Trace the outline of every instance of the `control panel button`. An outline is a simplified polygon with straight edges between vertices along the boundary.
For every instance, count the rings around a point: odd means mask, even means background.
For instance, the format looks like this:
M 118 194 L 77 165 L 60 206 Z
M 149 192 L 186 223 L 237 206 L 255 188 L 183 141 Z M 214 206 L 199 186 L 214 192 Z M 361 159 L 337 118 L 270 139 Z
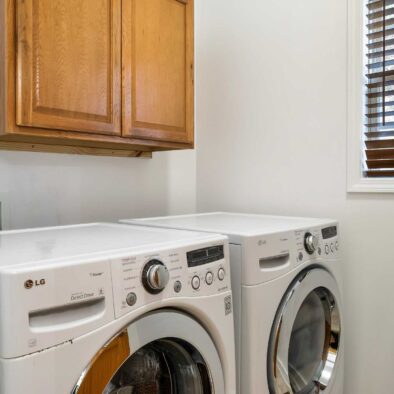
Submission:
M 318 254 L 321 255 L 322 251 L 322 250 L 319 246 L 318 250 Z
M 174 290 L 177 294 L 178 293 L 181 291 L 182 287 L 182 283 L 180 281 L 176 281 L 174 284 Z
M 325 245 L 325 252 L 327 256 L 329 253 L 329 246 L 327 245 Z
M 210 285 L 213 283 L 213 276 L 212 272 L 207 272 L 205 279 L 207 284 Z
M 200 278 L 198 276 L 194 276 L 191 283 L 194 290 L 198 290 L 200 286 Z
M 336 241 L 335 246 L 335 247 L 338 252 L 339 246 L 339 245 L 338 241 Z
M 333 254 L 334 250 L 334 245 L 335 244 L 331 243 L 330 248 L 330 249 Z
M 303 253 L 301 252 L 299 252 L 298 259 L 300 261 L 304 260 L 303 259 Z
M 225 277 L 225 270 L 223 268 L 219 268 L 218 273 L 218 279 L 221 281 L 223 281 Z
M 136 303 L 137 299 L 137 295 L 135 293 L 131 292 L 129 293 L 128 293 L 126 297 L 126 301 L 129 306 L 134 306 Z

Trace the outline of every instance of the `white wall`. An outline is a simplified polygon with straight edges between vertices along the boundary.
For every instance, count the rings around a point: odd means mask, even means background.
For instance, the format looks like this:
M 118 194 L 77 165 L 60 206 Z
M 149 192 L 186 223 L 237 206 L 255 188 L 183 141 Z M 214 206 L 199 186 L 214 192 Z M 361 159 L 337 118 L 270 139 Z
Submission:
M 4 215 L 7 219 L 9 229 L 95 221 L 115 221 L 120 218 L 190 212 L 195 209 L 195 151 L 181 151 L 181 152 L 155 153 L 152 159 L 120 158 L 83 156 L 18 152 L 0 152 L 0 198 L 3 192 L 7 192 L 8 208 Z
M 346 312 L 346 394 L 367 394 L 388 392 L 394 361 L 394 310 L 393 306 L 394 248 L 394 195 L 351 195 L 346 193 L 346 133 L 347 5 L 345 0 L 316 1 L 216 0 L 212 1 L 197 1 L 197 128 L 200 134 L 197 155 L 197 205 L 199 211 L 228 210 L 338 218 L 341 223 Z

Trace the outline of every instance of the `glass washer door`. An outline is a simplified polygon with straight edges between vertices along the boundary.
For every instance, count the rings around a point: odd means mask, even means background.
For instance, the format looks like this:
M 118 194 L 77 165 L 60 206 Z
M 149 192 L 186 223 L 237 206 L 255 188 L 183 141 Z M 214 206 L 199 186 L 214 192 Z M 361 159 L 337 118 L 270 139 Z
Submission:
M 268 356 L 268 381 L 271 394 L 315 394 L 324 392 L 331 382 L 338 354 L 341 329 L 340 325 L 339 292 L 335 281 L 331 275 L 323 269 L 316 268 L 300 274 L 291 285 L 283 299 L 277 314 L 271 333 Z
M 178 393 L 191 394 L 212 394 L 212 386 L 208 370 L 205 362 L 197 351 L 191 345 L 179 340 L 172 338 L 167 338 L 155 341 L 145 346 L 129 357 L 112 378 L 104 390 L 104 394 L 143 394 L 147 393 L 152 394 Z
M 210 336 L 200 324 L 190 317 L 180 312 L 163 310 L 149 314 L 129 326 L 123 331 L 110 340 L 97 354 L 92 362 L 81 376 L 72 393 L 77 394 L 197 394 L 224 394 L 224 383 L 223 372 L 219 356 Z

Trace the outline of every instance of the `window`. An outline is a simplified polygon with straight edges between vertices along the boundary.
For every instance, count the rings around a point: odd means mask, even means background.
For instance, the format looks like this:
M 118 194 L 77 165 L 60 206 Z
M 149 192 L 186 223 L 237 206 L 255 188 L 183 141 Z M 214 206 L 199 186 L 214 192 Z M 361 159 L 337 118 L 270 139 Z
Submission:
M 365 172 L 366 177 L 394 177 L 394 50 L 394 0 L 371 0 L 367 3 L 366 60 L 366 106 L 365 110 L 366 118 L 366 129 L 364 134 L 366 147 Z
M 394 192 L 394 0 L 349 0 L 349 84 L 348 88 L 349 98 L 348 160 L 348 191 L 363 191 Z

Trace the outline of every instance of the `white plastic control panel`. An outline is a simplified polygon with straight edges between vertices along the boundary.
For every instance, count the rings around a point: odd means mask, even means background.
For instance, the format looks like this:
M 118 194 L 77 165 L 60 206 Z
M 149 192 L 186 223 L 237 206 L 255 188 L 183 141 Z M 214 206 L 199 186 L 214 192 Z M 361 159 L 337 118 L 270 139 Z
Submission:
M 299 230 L 295 232 L 296 241 L 297 247 L 297 261 L 300 263 L 307 261 L 311 259 L 322 258 L 336 258 L 339 250 L 339 244 L 337 230 L 337 225 L 334 225 L 324 228 L 319 227 L 306 230 Z M 310 234 L 315 237 L 317 241 L 317 247 L 313 252 L 309 253 L 305 244 L 306 237 Z M 324 230 L 328 230 L 331 229 L 336 229 L 330 232 Z
M 117 318 L 137 308 L 165 299 L 180 297 L 208 296 L 227 291 L 231 288 L 230 282 L 229 267 L 227 259 L 228 253 L 227 246 L 223 243 L 208 243 L 186 248 L 170 249 L 164 249 L 153 254 L 143 254 L 123 257 L 111 260 L 111 266 L 114 296 L 115 316 Z M 151 293 L 144 287 L 142 277 L 145 265 L 153 260 L 158 261 L 167 267 L 169 274 L 169 281 L 163 290 L 155 294 Z M 190 267 L 187 260 L 187 253 L 194 250 L 214 247 L 219 245 L 224 248 L 224 257 L 214 261 L 209 261 L 201 265 Z
M 272 280 L 281 276 L 295 267 L 302 264 L 307 263 L 311 264 L 320 260 L 334 260 L 338 258 L 339 246 L 340 248 L 337 231 L 338 227 L 336 222 L 328 223 L 324 226 L 318 226 L 268 234 L 263 234 L 259 236 L 245 237 L 242 242 L 244 254 L 243 258 L 249 263 L 242 265 L 242 284 L 249 286 L 257 285 Z

